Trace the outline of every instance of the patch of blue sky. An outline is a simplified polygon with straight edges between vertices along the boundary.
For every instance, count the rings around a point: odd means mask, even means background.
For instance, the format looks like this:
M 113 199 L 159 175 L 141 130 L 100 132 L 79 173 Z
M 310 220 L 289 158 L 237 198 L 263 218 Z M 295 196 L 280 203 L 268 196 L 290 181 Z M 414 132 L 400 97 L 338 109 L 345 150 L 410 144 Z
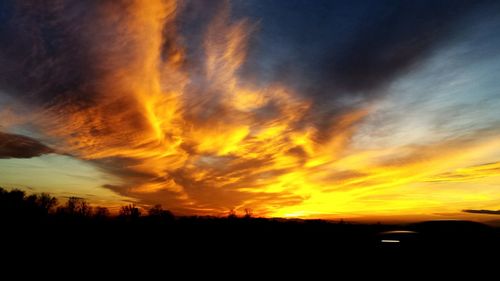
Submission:
M 494 35 L 500 27 L 498 22 L 492 21 L 469 26 L 462 34 L 437 50 L 425 61 L 392 83 L 383 99 L 376 102 L 374 111 L 360 128 L 354 139 L 354 144 L 363 147 L 379 147 L 398 146 L 415 144 L 422 145 L 460 138 L 477 137 L 481 134 L 489 135 L 498 133 L 500 135 L 500 70 L 500 38 Z
M 36 193 L 41 192 L 48 192 L 56 196 L 66 197 L 73 196 L 81 197 L 90 199 L 94 196 L 111 201 L 116 201 L 120 200 L 121 196 L 102 186 L 105 184 L 121 184 L 120 180 L 99 170 L 99 169 L 87 162 L 68 156 L 53 154 L 27 159 L 0 159 L 0 186 L 7 188 L 17 188 L 31 191 Z

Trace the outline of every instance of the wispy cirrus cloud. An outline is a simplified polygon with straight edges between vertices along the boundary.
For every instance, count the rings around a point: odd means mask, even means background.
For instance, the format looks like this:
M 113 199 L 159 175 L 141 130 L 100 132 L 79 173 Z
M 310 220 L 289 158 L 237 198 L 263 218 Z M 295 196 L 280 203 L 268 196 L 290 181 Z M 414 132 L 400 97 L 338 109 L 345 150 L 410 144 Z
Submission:
M 500 162 L 494 162 L 492 163 L 488 163 L 461 168 L 454 170 L 454 171 L 442 173 L 428 178 L 426 181 L 433 182 L 469 182 L 477 180 L 482 178 L 489 177 L 500 176 Z

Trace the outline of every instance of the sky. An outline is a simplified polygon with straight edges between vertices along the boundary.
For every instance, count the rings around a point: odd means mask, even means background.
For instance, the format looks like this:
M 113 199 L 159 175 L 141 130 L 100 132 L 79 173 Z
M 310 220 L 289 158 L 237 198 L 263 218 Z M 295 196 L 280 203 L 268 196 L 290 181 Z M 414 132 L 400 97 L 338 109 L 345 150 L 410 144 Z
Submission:
M 225 215 L 232 209 L 241 214 L 248 208 L 257 216 L 312 218 L 377 218 L 390 217 L 433 218 L 492 217 L 477 210 L 500 210 L 500 4 L 496 1 L 426 1 L 248 0 L 222 1 L 208 0 L 50 1 L 1 1 L 0 7 L 0 186 L 47 193 L 63 198 L 74 196 L 85 198 L 93 204 L 112 208 L 131 203 L 145 208 L 157 204 L 183 215 Z

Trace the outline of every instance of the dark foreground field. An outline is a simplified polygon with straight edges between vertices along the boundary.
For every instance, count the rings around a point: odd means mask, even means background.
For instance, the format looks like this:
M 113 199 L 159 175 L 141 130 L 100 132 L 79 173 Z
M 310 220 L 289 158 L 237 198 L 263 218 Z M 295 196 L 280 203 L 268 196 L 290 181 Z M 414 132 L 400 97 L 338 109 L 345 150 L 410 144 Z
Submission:
M 2 228 L 3 254 L 23 262 L 36 262 L 51 258 L 72 260 L 88 256 L 92 257 L 89 261 L 121 260 L 125 263 L 147 259 L 158 260 L 175 257 L 177 261 L 197 263 L 218 262 L 216 263 L 247 262 L 269 264 L 286 261 L 293 263 L 308 262 L 324 262 L 325 258 L 333 260 L 339 257 L 347 257 L 395 259 L 422 256 L 429 258 L 444 257 L 456 257 L 487 256 L 498 253 L 500 237 L 499 229 L 472 222 L 462 221 L 440 221 L 401 225 L 340 223 L 315 220 L 310 221 L 251 218 L 226 218 L 186 217 L 172 218 L 165 221 L 144 217 L 130 220 L 117 218 L 101 220 L 85 219 L 52 218 L 42 221 L 4 223 Z
M 467 261 L 491 260 L 500 250 L 500 229 L 471 221 L 434 221 L 406 224 L 365 224 L 316 220 L 293 220 L 256 218 L 249 215 L 242 217 L 231 216 L 223 217 L 177 217 L 157 206 L 142 216 L 134 206 L 124 207 L 119 216 L 111 216 L 104 209 L 89 208 L 82 200 L 72 199 L 65 206 L 52 210 L 45 204 L 52 198 L 45 196 L 26 196 L 20 193 L 4 192 L 0 205 L 0 234 L 2 262 L 2 269 L 14 265 L 27 265 L 48 264 L 53 267 L 77 266 L 86 268 L 105 267 L 109 270 L 111 264 L 118 264 L 121 271 L 155 264 L 163 268 L 174 268 L 187 265 L 212 265 L 218 268 L 242 266 L 246 269 L 260 269 L 286 265 L 289 271 L 308 265 L 328 270 L 338 268 L 338 260 L 355 264 L 363 262 L 378 263 L 384 268 L 389 268 L 397 264 L 409 263 L 408 259 L 440 262 L 452 259 Z M 16 195 L 19 200 L 12 200 Z

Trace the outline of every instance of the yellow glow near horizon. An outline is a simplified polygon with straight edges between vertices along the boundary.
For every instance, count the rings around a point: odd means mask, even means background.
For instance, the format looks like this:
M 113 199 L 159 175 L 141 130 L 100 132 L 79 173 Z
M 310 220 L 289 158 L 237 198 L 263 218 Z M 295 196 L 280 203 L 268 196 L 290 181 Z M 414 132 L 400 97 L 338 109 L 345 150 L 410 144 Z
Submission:
M 312 100 L 289 85 L 273 83 L 260 87 L 244 80 L 239 72 L 247 57 L 248 41 L 254 27 L 247 20 L 231 21 L 229 8 L 223 9 L 206 29 L 200 47 L 203 65 L 196 68 L 186 63 L 186 51 L 175 25 L 179 7 L 175 1 L 133 1 L 125 8 L 109 3 L 100 8 L 95 25 L 112 32 L 97 33 L 92 51 L 98 54 L 95 63 L 101 72 L 95 84 L 97 94 L 96 103 L 85 107 L 68 102 L 37 113 L 38 118 L 31 123 L 53 141 L 58 153 L 70 155 L 95 165 L 96 169 L 86 171 L 89 177 L 107 175 L 114 180 L 101 179 L 92 184 L 87 179 L 74 181 L 89 185 L 97 197 L 106 198 L 105 205 L 132 199 L 143 205 L 162 203 L 165 207 L 184 214 L 222 214 L 231 209 L 240 211 L 250 207 L 256 216 L 307 217 L 414 215 L 448 212 L 453 213 L 470 206 L 500 208 L 497 182 L 500 170 L 500 136 L 486 133 L 475 140 L 442 140 L 418 146 L 402 144 L 376 148 L 356 147 L 353 141 L 361 125 L 373 111 L 374 105 L 367 103 L 328 115 L 324 120 L 310 120 L 316 109 Z M 44 187 L 59 180 L 44 178 Z M 481 190 L 475 190 L 473 184 L 481 185 Z M 69 184 L 66 179 L 58 184 Z M 108 38 L 110 33 L 117 37 Z

